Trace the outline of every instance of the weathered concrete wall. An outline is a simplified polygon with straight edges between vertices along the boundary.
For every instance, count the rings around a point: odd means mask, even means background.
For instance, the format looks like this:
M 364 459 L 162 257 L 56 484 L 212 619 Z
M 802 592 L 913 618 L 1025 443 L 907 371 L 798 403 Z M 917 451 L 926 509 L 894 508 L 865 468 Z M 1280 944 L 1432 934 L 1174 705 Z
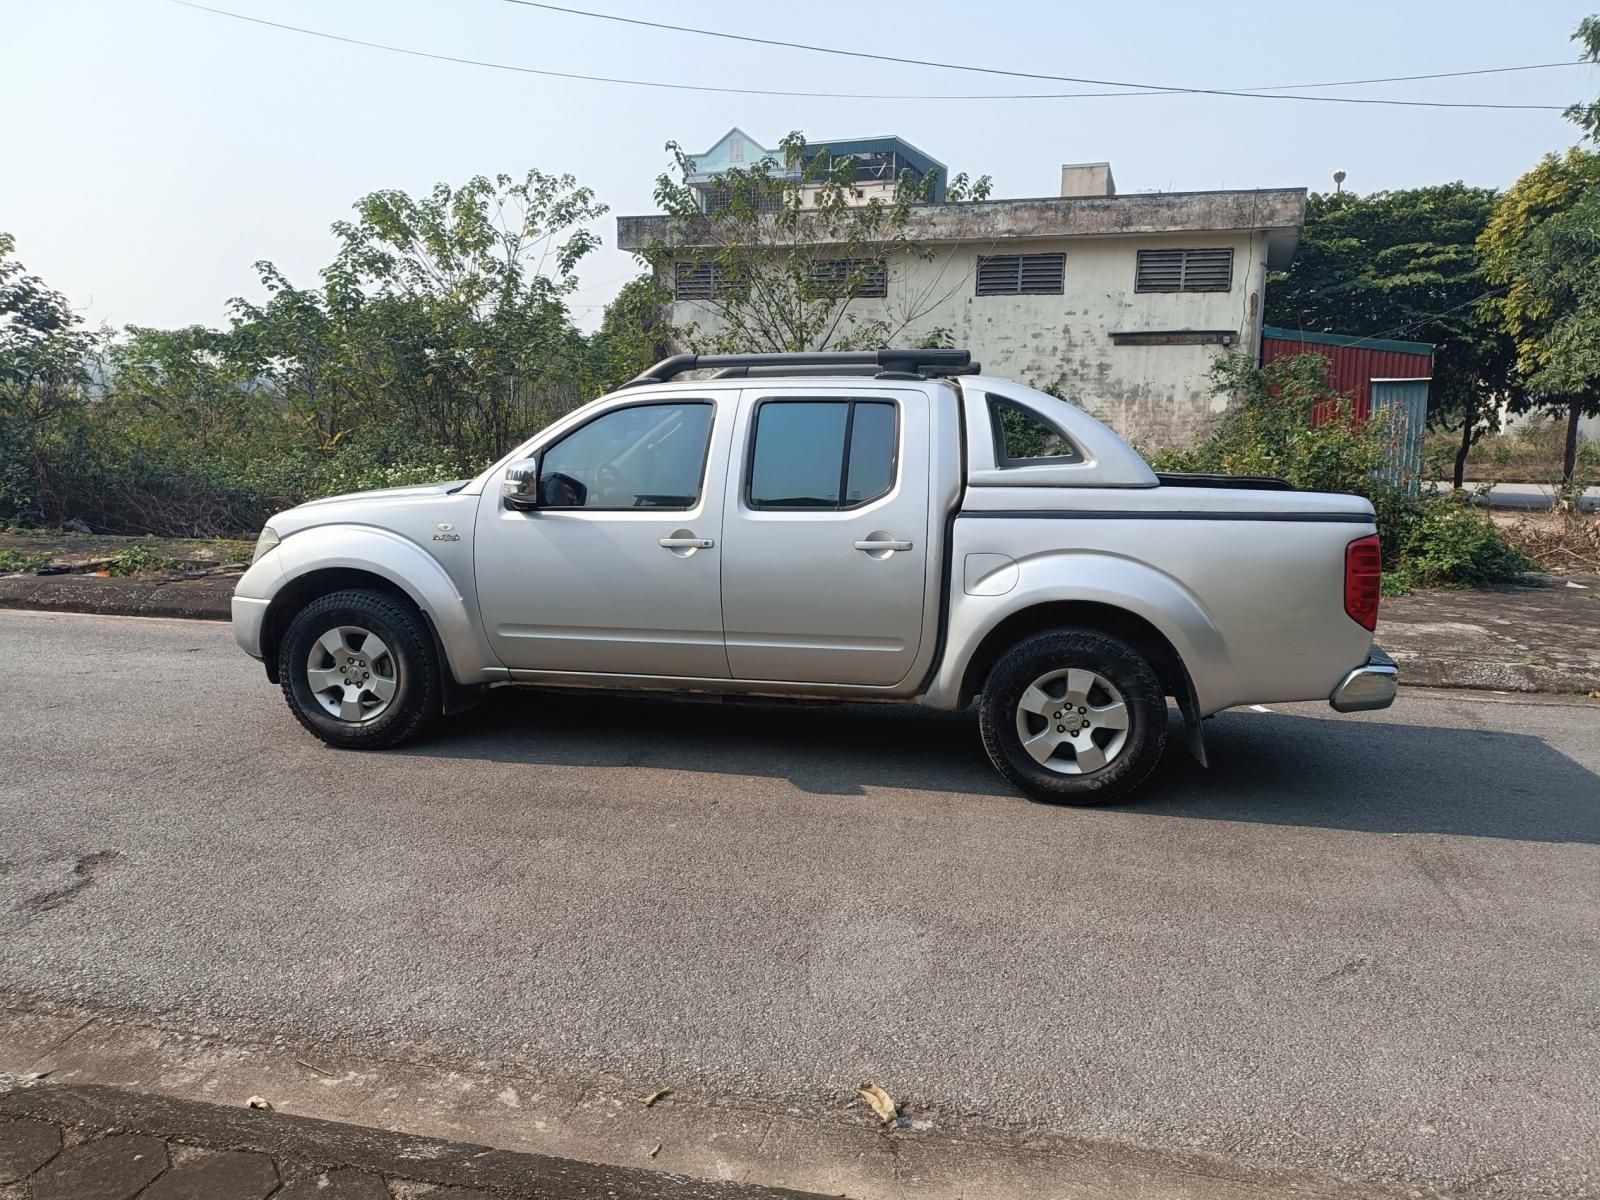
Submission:
M 1190 330 L 1233 331 L 1237 349 L 1254 354 L 1259 345 L 1267 234 L 1261 233 L 1208 233 L 1173 236 L 1078 238 L 1032 241 L 1025 246 L 964 245 L 940 251 L 930 263 L 909 257 L 891 264 L 888 299 L 855 301 L 851 308 L 865 318 L 884 316 L 896 322 L 919 312 L 895 341 L 908 345 L 934 327 L 950 328 L 954 344 L 971 350 L 986 373 L 1057 390 L 1145 448 L 1188 444 L 1223 405 L 1212 397 L 1207 375 L 1217 355 L 1228 351 L 1221 345 L 1114 345 L 1111 334 Z M 1151 248 L 1224 248 L 1234 249 L 1233 288 L 1225 293 L 1135 293 L 1136 251 Z M 1065 294 L 1045 296 L 976 296 L 974 283 L 980 252 L 1065 253 Z M 675 303 L 673 322 L 709 333 L 717 330 L 716 315 L 702 303 Z
M 1074 238 L 1120 235 L 1185 234 L 1205 236 L 1204 231 L 1269 231 L 1275 256 L 1284 258 L 1274 266 L 1287 266 L 1304 220 L 1305 189 L 1258 189 L 1212 192 L 1127 194 L 1118 196 L 1025 198 L 922 206 L 912 211 L 913 236 L 921 242 L 988 242 L 992 240 Z M 695 231 L 675 229 L 671 219 L 663 215 L 621 216 L 617 220 L 618 248 L 639 251 L 658 241 L 695 244 Z

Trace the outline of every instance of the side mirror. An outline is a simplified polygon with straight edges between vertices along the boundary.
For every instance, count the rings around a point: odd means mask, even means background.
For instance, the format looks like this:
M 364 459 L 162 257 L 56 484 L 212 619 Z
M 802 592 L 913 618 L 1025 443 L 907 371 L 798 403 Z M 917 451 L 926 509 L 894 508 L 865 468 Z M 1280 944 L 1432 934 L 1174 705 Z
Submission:
M 506 508 L 522 511 L 529 511 L 539 508 L 539 460 L 535 458 L 516 461 L 507 467 L 502 485 L 502 501 Z

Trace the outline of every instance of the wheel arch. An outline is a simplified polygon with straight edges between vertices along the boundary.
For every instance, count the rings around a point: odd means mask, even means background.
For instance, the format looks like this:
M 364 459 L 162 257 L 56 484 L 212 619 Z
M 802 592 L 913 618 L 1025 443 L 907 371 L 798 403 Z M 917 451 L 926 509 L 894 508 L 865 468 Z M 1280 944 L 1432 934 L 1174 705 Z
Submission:
M 1092 629 L 1125 641 L 1150 663 L 1167 695 L 1174 697 L 1187 711 L 1198 706 L 1189 669 L 1177 647 L 1155 624 L 1141 615 L 1109 603 L 1077 599 L 1041 601 L 1013 612 L 994 625 L 983 637 L 967 661 L 962 677 L 958 703 L 963 708 L 978 695 L 994 666 L 1006 652 L 1024 638 L 1049 629 L 1071 627 Z
M 265 559 L 241 580 L 241 592 L 268 601 L 261 632 L 261 656 L 272 675 L 283 633 L 294 614 L 319 595 L 347 588 L 370 588 L 397 599 L 421 615 L 429 631 L 448 697 L 454 687 L 470 688 L 505 675 L 486 645 L 468 597 L 436 558 L 410 540 L 391 531 L 365 526 L 338 524 L 312 528 L 287 537 L 271 554 L 279 573 L 252 583 L 252 576 L 269 564 Z
M 438 643 L 438 634 L 426 612 L 406 590 L 390 579 L 371 571 L 349 567 L 328 567 L 307 571 L 286 581 L 273 597 L 263 618 L 261 638 L 263 660 L 270 682 L 279 683 L 278 660 L 284 634 L 295 615 L 319 597 L 343 590 L 362 589 L 382 592 L 423 616 L 435 642 L 435 650 L 442 665 L 447 662 Z

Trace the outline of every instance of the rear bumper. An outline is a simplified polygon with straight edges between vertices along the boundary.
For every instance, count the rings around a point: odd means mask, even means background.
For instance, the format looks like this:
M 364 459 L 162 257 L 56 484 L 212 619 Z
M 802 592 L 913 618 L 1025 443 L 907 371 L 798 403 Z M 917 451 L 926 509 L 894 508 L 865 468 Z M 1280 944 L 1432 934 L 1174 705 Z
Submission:
M 1378 647 L 1372 646 L 1366 664 L 1350 671 L 1329 698 L 1330 706 L 1340 712 L 1354 712 L 1387 708 L 1393 703 L 1398 687 L 1398 670 L 1393 660 Z

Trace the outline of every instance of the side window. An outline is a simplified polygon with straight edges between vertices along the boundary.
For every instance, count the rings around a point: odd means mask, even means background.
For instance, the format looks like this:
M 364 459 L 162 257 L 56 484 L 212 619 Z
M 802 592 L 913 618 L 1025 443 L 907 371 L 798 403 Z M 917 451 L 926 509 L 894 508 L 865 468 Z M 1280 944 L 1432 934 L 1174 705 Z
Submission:
M 689 509 L 699 500 L 713 416 L 713 405 L 707 401 L 633 406 L 608 412 L 576 430 L 542 453 L 538 489 L 541 507 L 608 509 L 641 508 Z
M 748 497 L 751 507 L 826 510 L 856 507 L 886 494 L 893 486 L 896 471 L 897 417 L 894 403 L 879 401 L 801 401 L 769 400 L 757 406 L 749 472 Z
M 990 415 L 994 433 L 997 463 L 1001 466 L 1024 465 L 1032 461 L 1077 462 L 1082 460 L 1081 454 L 1066 435 L 1032 412 L 1017 405 L 991 398 L 989 402 Z

